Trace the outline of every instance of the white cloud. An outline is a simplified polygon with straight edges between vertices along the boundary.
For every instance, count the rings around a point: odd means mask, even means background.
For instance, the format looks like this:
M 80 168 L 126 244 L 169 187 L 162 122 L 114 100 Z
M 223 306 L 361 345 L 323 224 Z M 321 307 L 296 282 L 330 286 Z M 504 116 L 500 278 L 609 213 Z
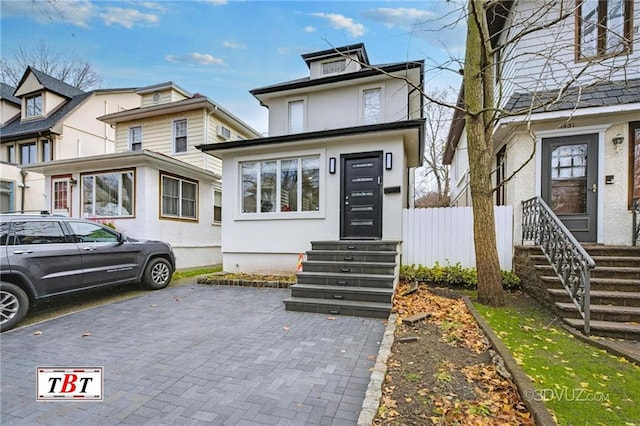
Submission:
M 223 59 L 215 57 L 209 54 L 204 54 L 196 52 L 181 56 L 165 55 L 165 60 L 169 62 L 202 65 L 209 65 L 213 64 L 218 65 L 226 65 Z
M 58 23 L 62 22 L 68 24 L 80 27 L 88 27 L 90 20 L 95 16 L 97 9 L 91 2 L 84 0 L 72 0 L 63 2 L 18 1 L 2 1 L 2 17 L 16 16 L 27 17 L 34 19 L 41 24 Z
M 206 2 L 211 4 L 215 6 L 219 6 L 228 4 L 228 0 L 206 0 Z
M 395 26 L 402 27 L 411 27 L 426 20 L 434 18 L 434 13 L 429 11 L 412 8 L 376 8 L 378 9 L 367 10 L 362 12 L 363 16 L 378 22 L 390 28 Z
M 227 40 L 226 39 L 223 43 L 223 46 L 228 48 L 235 49 L 246 49 L 247 46 L 244 44 L 231 41 Z
M 364 35 L 365 30 L 363 25 L 358 23 L 354 22 L 352 18 L 346 17 L 340 14 L 328 13 L 312 13 L 311 16 L 319 17 L 328 20 L 330 24 L 333 28 L 340 29 L 344 29 L 350 32 L 352 36 L 356 37 Z
M 103 12 L 100 14 L 103 20 L 106 25 L 120 25 L 126 28 L 131 29 L 134 25 L 155 24 L 159 21 L 158 15 L 145 13 L 135 9 L 126 9 L 118 7 L 105 7 Z
M 305 32 L 311 33 L 316 32 L 316 28 L 312 26 L 306 26 L 304 29 Z

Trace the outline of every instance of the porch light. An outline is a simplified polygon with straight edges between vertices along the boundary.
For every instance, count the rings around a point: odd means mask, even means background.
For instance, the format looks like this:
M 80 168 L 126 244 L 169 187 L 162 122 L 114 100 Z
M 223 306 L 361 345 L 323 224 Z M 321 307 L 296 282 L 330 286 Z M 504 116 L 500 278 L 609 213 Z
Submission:
M 624 136 L 620 134 L 617 134 L 616 136 L 612 138 L 612 142 L 617 152 L 618 151 L 620 146 L 624 141 Z
M 330 157 L 329 160 L 329 173 L 331 174 L 335 174 L 336 170 L 336 158 L 334 157 Z
M 71 178 L 69 181 L 69 184 L 74 187 L 77 185 L 78 181 L 75 179 Z
M 387 170 L 391 170 L 392 168 L 392 154 L 391 152 L 387 152 L 385 155 L 385 169 Z

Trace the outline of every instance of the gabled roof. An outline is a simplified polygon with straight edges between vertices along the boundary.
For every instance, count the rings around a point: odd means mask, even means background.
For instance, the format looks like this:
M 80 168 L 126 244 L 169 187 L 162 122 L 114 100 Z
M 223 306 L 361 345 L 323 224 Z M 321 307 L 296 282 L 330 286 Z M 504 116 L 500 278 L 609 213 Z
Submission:
M 85 93 L 85 92 L 77 88 L 44 73 L 30 66 L 28 66 L 21 80 L 17 86 L 16 90 L 22 85 L 29 74 L 32 73 L 43 87 L 47 90 L 68 98 L 70 98 Z
M 11 103 L 15 104 L 19 106 L 21 105 L 21 100 L 13 95 L 16 89 L 17 88 L 4 83 L 0 83 L 0 100 L 4 100 Z
M 101 89 L 88 92 L 82 92 L 71 99 L 49 115 L 41 119 L 22 122 L 19 115 L 0 129 L 0 138 L 3 143 L 36 136 L 40 136 L 58 133 L 53 129 L 56 125 L 63 121 L 65 117 L 91 96 L 114 92 L 133 91 L 133 88 L 120 88 L 116 89 Z
M 504 109 L 512 114 L 535 113 L 617 105 L 633 103 L 640 103 L 640 78 L 623 81 L 600 81 L 587 85 L 570 87 L 558 99 L 559 89 L 553 90 L 534 92 L 514 93 L 507 102 Z
M 136 90 L 136 93 L 141 94 L 151 93 L 162 90 L 171 89 L 176 91 L 186 97 L 191 97 L 191 94 L 182 88 L 171 81 L 160 83 L 145 87 L 141 87 Z

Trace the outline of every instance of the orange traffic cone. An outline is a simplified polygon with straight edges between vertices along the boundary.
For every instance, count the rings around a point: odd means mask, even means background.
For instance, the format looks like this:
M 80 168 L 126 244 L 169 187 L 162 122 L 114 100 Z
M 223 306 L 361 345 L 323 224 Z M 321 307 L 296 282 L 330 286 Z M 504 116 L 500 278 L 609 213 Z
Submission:
M 300 253 L 298 257 L 297 270 L 297 272 L 302 272 L 303 266 L 304 254 L 302 253 Z

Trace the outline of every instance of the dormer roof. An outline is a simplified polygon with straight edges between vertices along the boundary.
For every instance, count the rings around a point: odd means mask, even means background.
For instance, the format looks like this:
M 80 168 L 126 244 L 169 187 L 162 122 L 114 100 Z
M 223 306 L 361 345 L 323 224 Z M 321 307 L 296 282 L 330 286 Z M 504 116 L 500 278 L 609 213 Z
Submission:
M 329 49 L 316 52 L 313 52 L 301 55 L 302 58 L 310 69 L 312 62 L 323 61 L 334 58 L 342 58 L 346 56 L 356 54 L 358 61 L 364 65 L 370 65 L 367 53 L 363 42 L 351 45 Z
M 69 99 L 82 94 L 85 92 L 32 67 L 28 66 L 22 78 L 14 92 L 13 95 L 19 97 L 29 94 L 30 93 L 21 93 L 20 89 L 22 85 L 29 76 L 29 75 L 33 75 L 43 88 L 44 89 L 62 96 Z
M 193 97 L 190 93 L 182 88 L 171 81 L 160 83 L 144 87 L 138 88 L 136 91 L 137 94 L 141 95 L 167 90 L 173 90 L 179 93 L 187 98 Z

